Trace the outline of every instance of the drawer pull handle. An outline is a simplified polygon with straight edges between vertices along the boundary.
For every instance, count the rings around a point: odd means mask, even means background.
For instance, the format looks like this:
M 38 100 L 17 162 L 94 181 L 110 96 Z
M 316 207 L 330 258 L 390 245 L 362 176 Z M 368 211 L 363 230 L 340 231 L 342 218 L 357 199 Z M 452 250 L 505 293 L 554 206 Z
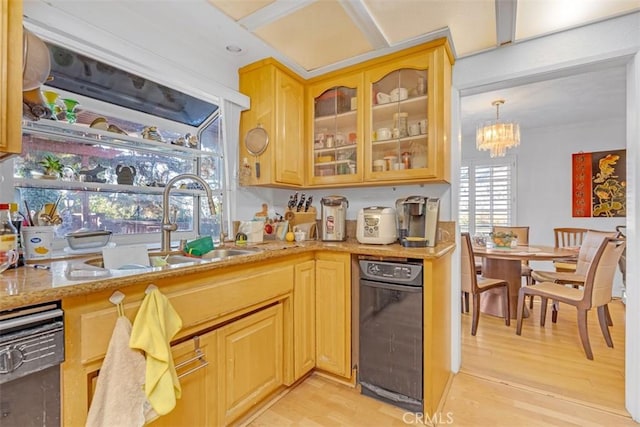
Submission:
M 200 347 L 199 340 L 199 336 L 194 336 L 194 351 L 195 355 L 191 358 L 179 363 L 175 367 L 176 370 L 180 368 L 184 367 L 194 362 L 200 362 L 197 366 L 182 373 L 178 375 L 179 380 L 180 379 L 189 375 L 199 370 L 208 366 L 209 362 L 204 358 L 204 354 Z

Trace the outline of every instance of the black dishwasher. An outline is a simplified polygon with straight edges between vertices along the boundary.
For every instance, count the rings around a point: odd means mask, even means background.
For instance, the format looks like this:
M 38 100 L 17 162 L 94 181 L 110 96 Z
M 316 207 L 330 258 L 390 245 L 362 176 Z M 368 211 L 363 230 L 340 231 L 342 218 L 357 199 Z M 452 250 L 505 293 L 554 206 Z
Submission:
M 55 302 L 0 312 L 0 426 L 5 427 L 48 426 L 47 427 L 61 426 L 60 389 L 60 365 L 64 359 L 64 314 L 59 302 Z
M 363 394 L 412 411 L 421 412 L 423 407 L 423 269 L 421 261 L 394 262 L 386 261 L 360 260 L 359 346 L 360 350 L 358 377 Z

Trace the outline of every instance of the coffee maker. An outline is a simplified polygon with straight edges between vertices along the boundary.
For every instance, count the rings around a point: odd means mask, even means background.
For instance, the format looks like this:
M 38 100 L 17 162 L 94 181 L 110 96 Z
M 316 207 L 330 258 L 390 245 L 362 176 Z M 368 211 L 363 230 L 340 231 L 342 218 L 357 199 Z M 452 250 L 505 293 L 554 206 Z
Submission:
M 396 223 L 398 231 L 398 238 L 401 245 L 407 247 L 432 247 L 436 245 L 436 236 L 439 213 L 439 199 L 420 196 L 411 196 L 396 200 Z

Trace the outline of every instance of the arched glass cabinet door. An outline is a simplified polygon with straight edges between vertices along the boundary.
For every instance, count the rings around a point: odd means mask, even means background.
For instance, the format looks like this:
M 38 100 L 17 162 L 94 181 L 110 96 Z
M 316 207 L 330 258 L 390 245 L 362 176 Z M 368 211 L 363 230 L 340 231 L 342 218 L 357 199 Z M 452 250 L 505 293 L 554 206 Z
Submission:
M 384 66 L 368 73 L 367 88 L 370 96 L 371 108 L 365 124 L 369 137 L 365 152 L 365 180 L 392 180 L 412 179 L 425 175 L 425 170 L 429 168 L 430 156 L 434 156 L 434 149 L 430 143 L 429 120 L 430 107 L 429 96 L 429 79 L 428 60 L 418 61 L 413 63 L 401 64 L 402 68 L 395 64 L 395 69 Z
M 310 183 L 315 184 L 325 184 L 360 181 L 362 177 L 361 164 L 362 145 L 358 143 L 361 139 L 361 120 L 358 116 L 359 91 L 361 78 L 348 78 L 319 83 L 311 87 L 311 95 L 313 99 L 312 120 L 312 145 L 310 160 Z

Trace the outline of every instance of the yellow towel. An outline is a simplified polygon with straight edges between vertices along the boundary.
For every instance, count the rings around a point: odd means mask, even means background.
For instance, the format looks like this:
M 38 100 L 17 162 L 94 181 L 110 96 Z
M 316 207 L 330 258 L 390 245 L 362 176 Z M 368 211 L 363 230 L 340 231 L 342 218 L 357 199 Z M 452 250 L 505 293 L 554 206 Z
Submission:
M 151 407 L 143 390 L 145 375 L 145 360 L 143 355 L 138 351 L 129 348 L 129 342 L 132 326 L 130 321 L 126 317 L 122 316 L 117 318 L 115 326 L 99 376 L 86 423 L 86 427 L 125 427 L 142 426 L 158 416 Z
M 181 319 L 166 297 L 159 290 L 154 289 L 146 295 L 134 321 L 129 347 L 143 350 L 146 354 L 146 369 L 145 392 L 148 399 L 155 411 L 160 415 L 165 415 L 175 408 L 176 400 L 181 397 L 181 387 L 176 372 L 169 342 L 182 327 Z

